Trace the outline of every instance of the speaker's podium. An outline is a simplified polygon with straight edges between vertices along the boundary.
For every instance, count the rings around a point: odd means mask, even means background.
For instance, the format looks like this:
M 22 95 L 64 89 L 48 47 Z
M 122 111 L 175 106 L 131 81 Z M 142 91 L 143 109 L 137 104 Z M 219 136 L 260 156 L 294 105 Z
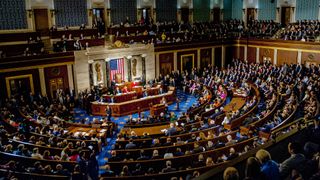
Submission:
M 150 108 L 150 115 L 152 116 L 156 116 L 160 115 L 161 112 L 165 112 L 166 107 L 165 106 L 164 104 L 155 104 L 157 105 L 152 105 Z

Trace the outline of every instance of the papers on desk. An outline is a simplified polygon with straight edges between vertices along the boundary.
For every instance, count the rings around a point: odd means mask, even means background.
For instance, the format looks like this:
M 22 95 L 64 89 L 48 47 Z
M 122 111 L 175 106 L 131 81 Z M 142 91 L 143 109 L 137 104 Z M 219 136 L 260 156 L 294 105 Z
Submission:
M 162 129 L 161 132 L 163 133 L 165 133 L 169 130 L 165 129 Z
M 84 135 L 86 133 L 82 132 L 78 132 L 80 131 L 74 133 L 74 137 L 79 137 L 80 135 Z

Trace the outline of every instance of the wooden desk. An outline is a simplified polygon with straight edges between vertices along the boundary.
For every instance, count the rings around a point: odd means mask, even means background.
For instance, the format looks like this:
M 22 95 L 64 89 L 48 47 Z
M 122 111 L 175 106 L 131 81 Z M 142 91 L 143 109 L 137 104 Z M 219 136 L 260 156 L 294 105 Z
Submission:
M 100 115 L 105 116 L 106 114 L 106 106 L 108 105 L 111 107 L 112 111 L 112 116 L 116 116 L 117 117 L 131 114 L 139 112 L 138 111 L 138 107 L 140 107 L 140 111 L 144 111 L 149 110 L 150 106 L 149 107 L 150 103 L 155 104 L 159 104 L 162 98 L 165 97 L 168 103 L 169 104 L 174 102 L 175 100 L 175 91 L 167 91 L 169 92 L 163 94 L 151 96 L 120 103 L 110 103 L 92 102 L 91 104 L 92 114 L 95 115 Z
M 76 127 L 71 127 L 67 129 L 69 130 L 69 132 L 73 133 L 75 137 L 76 136 L 80 134 L 80 133 L 84 135 L 83 136 L 91 137 L 95 134 L 98 136 L 96 137 L 106 138 L 106 133 L 107 129 L 96 128 Z
M 137 99 L 137 93 L 133 92 L 128 92 L 130 93 L 124 93 L 116 95 L 103 95 L 104 101 L 107 102 L 111 102 L 111 98 L 113 97 L 113 102 L 118 103 L 129 101 L 136 99 Z
M 142 86 L 136 86 L 131 88 L 127 90 L 131 91 L 127 93 L 123 93 L 115 95 L 103 95 L 104 101 L 107 102 L 111 102 L 111 98 L 113 97 L 113 102 L 116 103 L 120 103 L 129 101 L 141 98 L 143 97 L 143 94 L 146 90 L 149 96 L 158 95 L 160 87 L 156 87 L 145 89 L 142 88 Z
M 131 131 L 134 131 L 138 136 L 142 136 L 145 132 L 149 134 L 151 136 L 159 135 L 163 134 L 164 136 L 164 132 L 160 132 L 162 131 L 160 130 L 167 129 L 171 126 L 168 124 L 164 125 L 162 125 L 149 127 L 133 128 L 125 128 L 121 129 L 120 133 L 123 134 L 127 133 L 126 132 L 130 134 Z M 176 127 L 177 131 L 178 131 L 182 130 L 178 127 Z
M 246 101 L 246 99 L 242 97 L 236 97 L 232 98 L 231 102 L 224 107 L 224 111 L 227 112 L 231 112 L 237 110 L 238 110 L 243 106 L 245 105 Z
M 71 127 L 67 129 L 69 130 L 69 132 L 73 133 L 74 136 L 76 136 L 80 134 L 80 133 L 84 135 L 83 136 L 87 137 L 91 137 L 95 134 L 98 136 L 95 136 L 101 138 L 101 141 L 98 141 L 98 151 L 101 152 L 102 148 L 102 143 L 106 144 L 107 133 L 107 129 L 96 128 L 92 128 L 76 127 Z
M 155 104 L 157 105 L 153 105 L 150 109 L 150 115 L 153 116 L 159 116 L 161 112 L 165 112 L 166 106 L 163 104 Z

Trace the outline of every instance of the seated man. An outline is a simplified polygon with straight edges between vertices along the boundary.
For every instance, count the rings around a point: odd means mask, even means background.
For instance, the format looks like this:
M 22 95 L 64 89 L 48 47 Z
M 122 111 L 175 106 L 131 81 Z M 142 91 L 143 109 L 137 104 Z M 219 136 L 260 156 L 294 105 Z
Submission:
M 175 127 L 174 123 L 170 123 L 170 127 L 167 129 L 166 129 L 165 133 L 168 137 L 169 136 L 176 134 L 177 130 Z
M 143 97 L 148 97 L 148 93 L 146 89 L 143 94 Z
M 119 88 L 120 87 L 116 87 L 115 94 L 118 95 L 116 94 L 121 94 L 122 93 Z
M 135 149 L 136 148 L 136 144 L 133 143 L 133 139 L 130 139 L 128 144 L 126 144 L 125 149 Z
M 171 171 L 176 171 L 176 169 L 171 167 L 172 165 L 171 161 L 169 160 L 167 161 L 166 162 L 166 168 L 164 168 L 162 169 L 162 173 L 173 172 Z

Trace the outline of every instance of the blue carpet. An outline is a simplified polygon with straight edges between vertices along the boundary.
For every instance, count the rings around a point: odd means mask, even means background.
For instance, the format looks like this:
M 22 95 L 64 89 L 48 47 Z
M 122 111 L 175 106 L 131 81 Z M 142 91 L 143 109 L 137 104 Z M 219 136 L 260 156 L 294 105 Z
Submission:
M 169 112 L 174 112 L 179 118 L 182 114 L 182 113 L 187 111 L 187 109 L 197 102 L 197 98 L 196 97 L 192 95 L 186 94 L 179 90 L 177 90 L 176 93 L 177 96 L 180 100 L 179 110 L 177 110 L 176 105 L 176 103 L 171 104 L 168 108 Z M 115 144 L 117 132 L 111 138 L 107 138 L 107 145 L 102 148 L 102 151 L 97 157 L 99 164 L 99 166 L 103 166 L 107 161 L 106 158 L 110 157 L 110 150 L 112 149 L 112 145 L 114 145 Z M 96 116 L 88 115 L 85 110 L 79 109 L 80 108 L 75 108 L 74 110 L 74 114 L 75 122 L 79 122 L 81 119 L 88 118 L 89 118 L 91 122 L 93 118 L 97 118 L 101 120 L 102 116 Z M 111 120 L 116 123 L 118 124 L 118 132 L 123 128 L 128 118 L 128 116 L 123 116 L 121 117 L 112 117 Z M 138 117 L 138 113 L 136 113 L 132 115 L 134 116 L 132 117 L 137 118 Z M 143 112 L 148 116 L 150 112 L 148 111 Z M 100 169 L 99 174 L 103 173 L 104 169 Z

